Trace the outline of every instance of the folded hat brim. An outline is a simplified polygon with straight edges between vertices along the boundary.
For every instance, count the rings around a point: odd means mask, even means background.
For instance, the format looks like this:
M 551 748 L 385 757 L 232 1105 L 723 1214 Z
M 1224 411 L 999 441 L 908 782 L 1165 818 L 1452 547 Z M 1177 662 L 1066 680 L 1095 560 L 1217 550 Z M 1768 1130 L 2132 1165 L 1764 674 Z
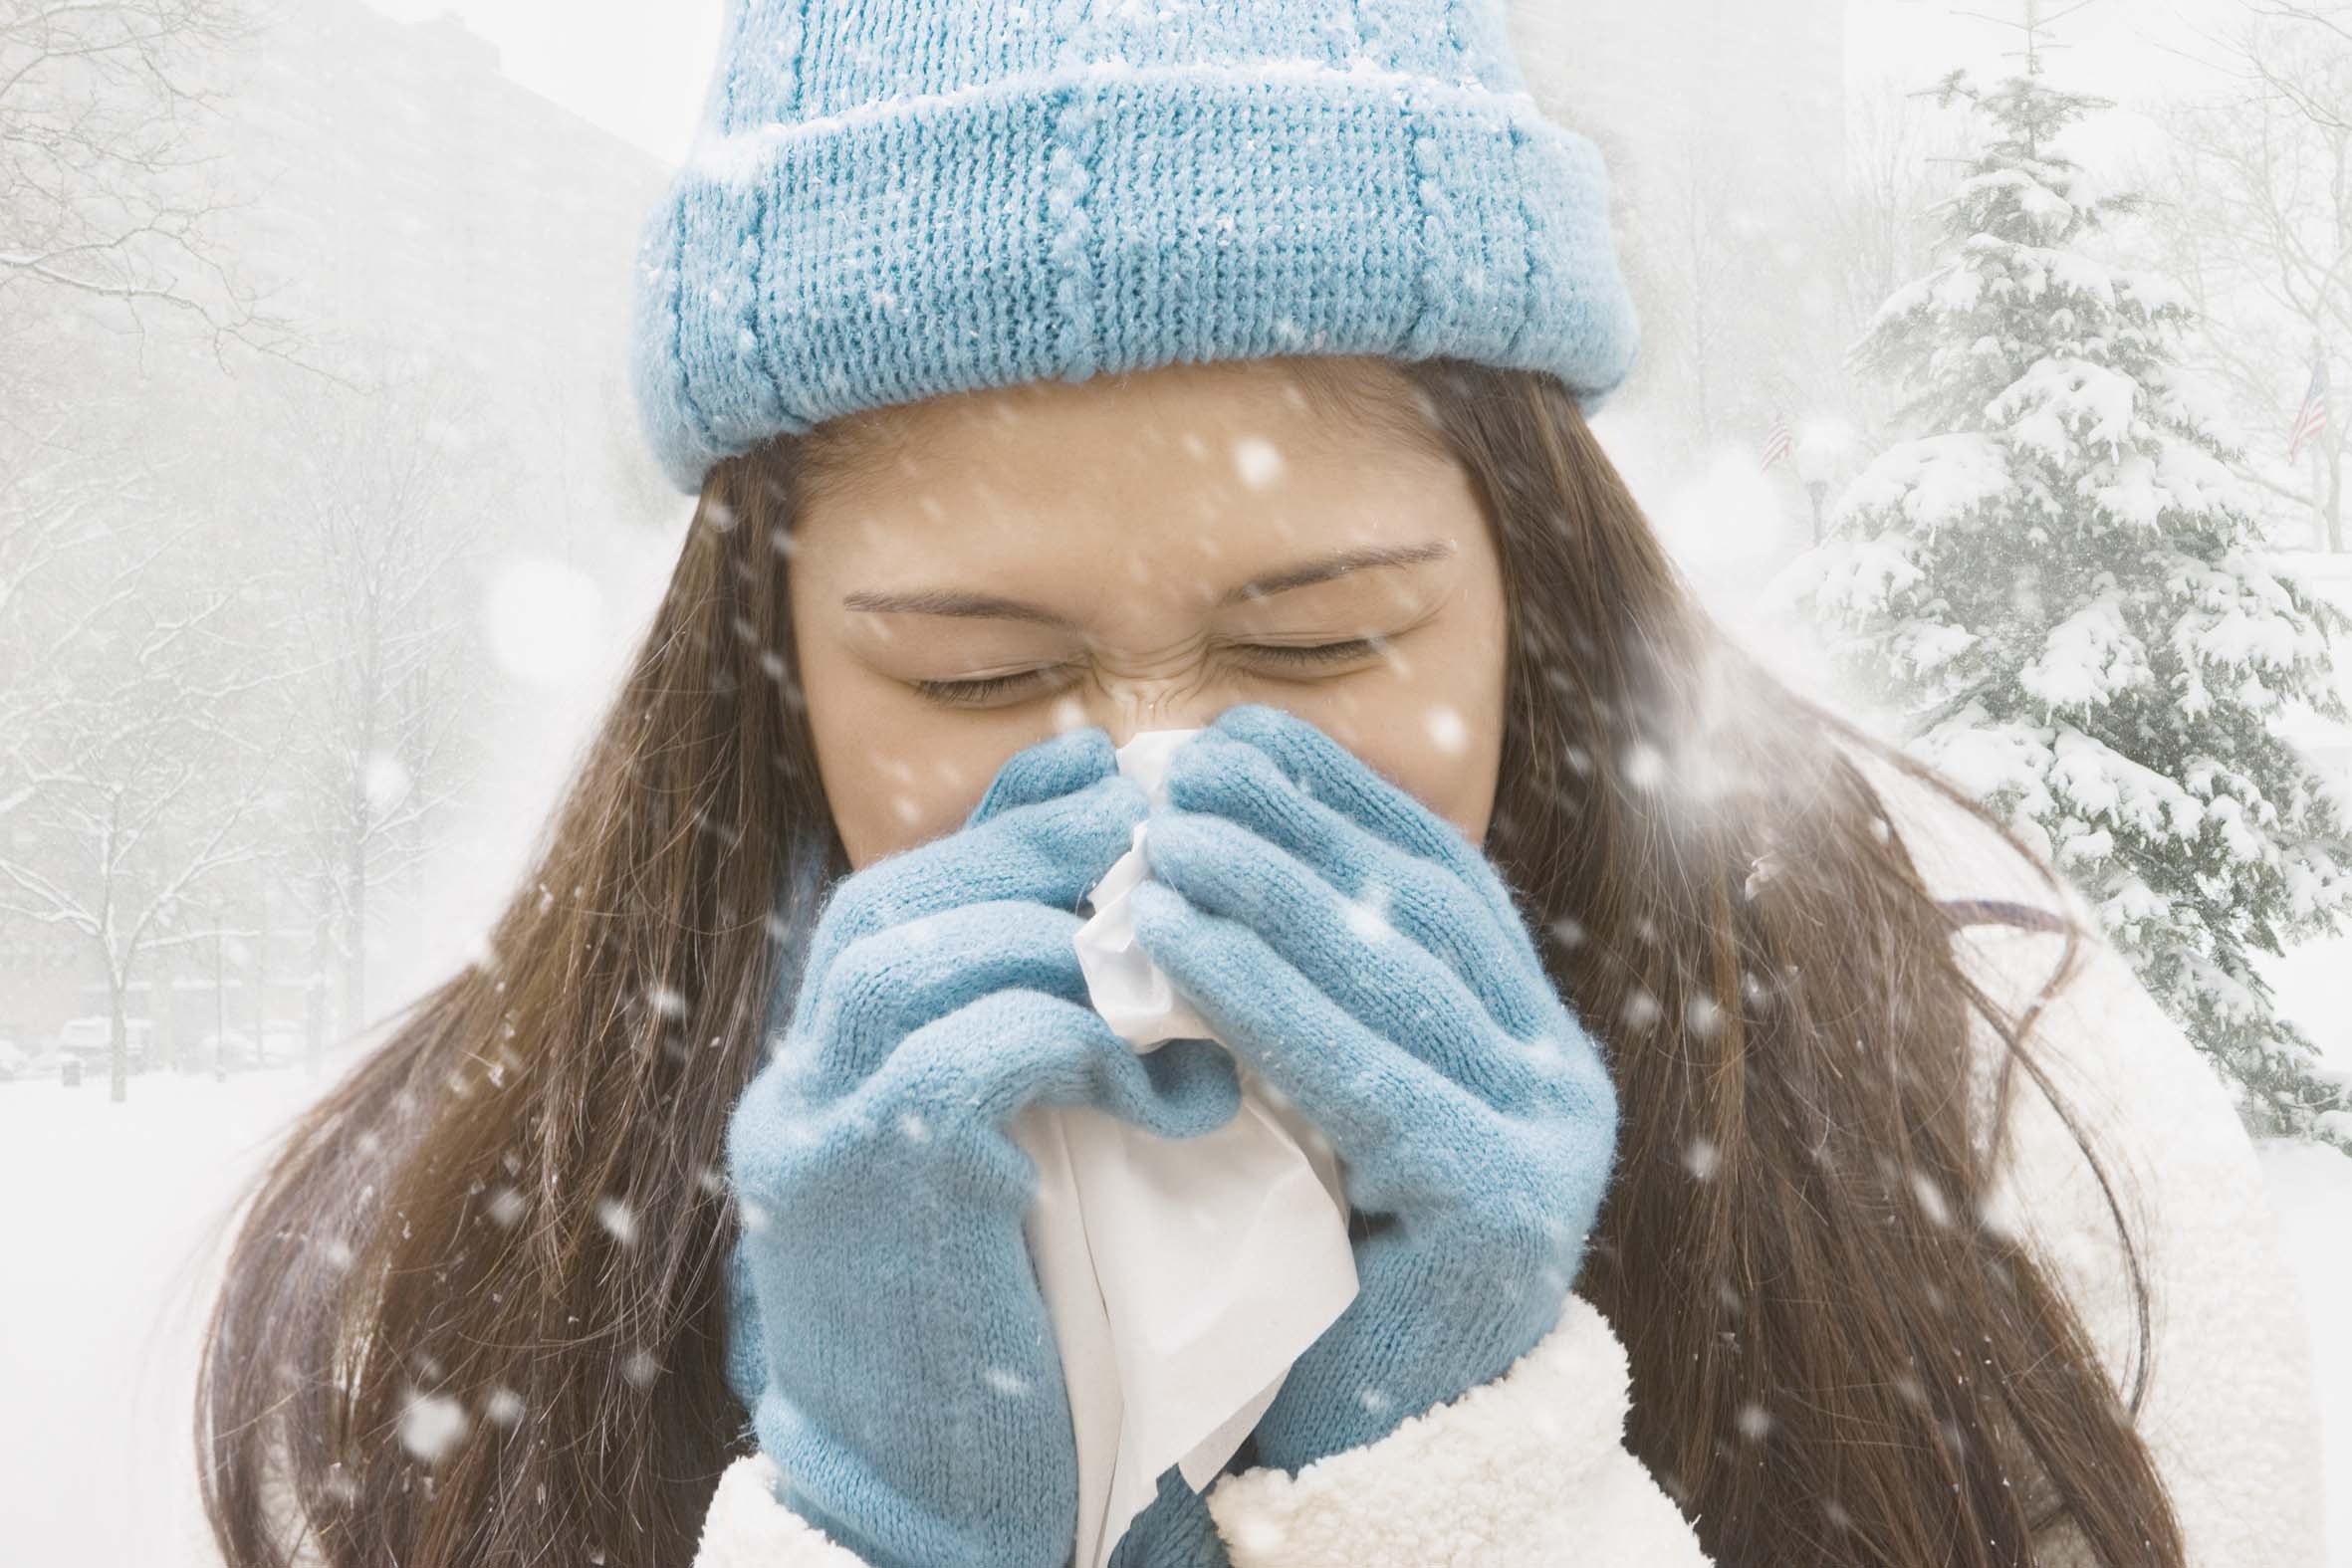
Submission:
M 1611 235 L 1604 161 L 1591 140 L 1542 114 L 1528 96 L 1386 71 L 1285 61 L 1136 68 L 1100 63 L 945 94 L 889 99 L 849 112 L 706 140 L 682 167 L 642 236 L 631 355 L 641 416 L 666 473 L 690 494 L 713 462 L 862 407 L 1032 380 L 1265 355 L 1373 353 L 1411 359 L 1442 353 L 1557 374 L 1590 413 L 1624 380 L 1637 350 L 1639 328 Z

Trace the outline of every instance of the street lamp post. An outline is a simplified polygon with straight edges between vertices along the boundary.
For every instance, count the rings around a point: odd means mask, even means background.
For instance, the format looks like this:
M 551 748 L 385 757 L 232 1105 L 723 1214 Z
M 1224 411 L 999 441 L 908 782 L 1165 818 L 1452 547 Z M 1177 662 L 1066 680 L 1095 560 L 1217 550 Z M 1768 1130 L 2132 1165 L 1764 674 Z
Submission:
M 216 903 L 214 911 L 214 924 L 216 1020 L 214 1073 L 216 1082 L 224 1082 L 226 1077 L 225 1064 L 226 1035 L 225 1016 L 225 966 L 223 950 L 222 910 Z
M 1850 445 L 1850 430 L 1840 421 L 1825 418 L 1808 421 L 1794 448 L 1794 460 L 1799 478 L 1811 502 L 1812 514 L 1812 542 L 1816 547 L 1824 540 L 1826 500 L 1832 483 Z

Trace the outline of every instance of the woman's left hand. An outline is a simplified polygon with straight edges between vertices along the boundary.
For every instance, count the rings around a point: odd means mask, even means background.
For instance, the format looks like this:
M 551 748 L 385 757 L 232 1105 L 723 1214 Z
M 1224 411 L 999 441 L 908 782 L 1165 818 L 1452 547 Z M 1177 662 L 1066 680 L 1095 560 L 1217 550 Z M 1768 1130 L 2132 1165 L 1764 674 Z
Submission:
M 1404 1421 L 1498 1377 L 1553 1327 L 1577 1272 L 1612 1170 L 1618 1113 L 1614 1086 L 1598 1046 L 1551 987 L 1525 921 L 1492 863 L 1457 829 L 1308 723 L 1262 704 L 1231 708 L 1170 760 L 1166 806 L 1154 812 L 1145 842 L 1153 874 L 1131 893 L 1138 942 L 1268 1088 L 1289 1098 L 1328 1138 L 1342 1165 L 1347 1199 L 1373 1228 L 1355 1243 L 1360 1293 L 1294 1365 L 1256 1430 L 1262 1461 L 1294 1471 L 1325 1456 L 1374 1443 Z
M 1231 1560 L 1204 1496 L 1194 1491 L 1178 1465 L 1170 1464 L 1158 1478 L 1155 1499 L 1133 1518 L 1107 1561 L 1106 1568 L 1231 1568 Z

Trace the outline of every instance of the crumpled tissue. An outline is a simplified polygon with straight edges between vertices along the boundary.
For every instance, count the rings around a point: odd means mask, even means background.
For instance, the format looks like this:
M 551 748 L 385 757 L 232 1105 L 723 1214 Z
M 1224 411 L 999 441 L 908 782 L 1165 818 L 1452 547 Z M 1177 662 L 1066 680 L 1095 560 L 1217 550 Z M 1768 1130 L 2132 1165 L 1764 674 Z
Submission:
M 1091 1106 L 1029 1106 L 1008 1129 L 1037 1165 L 1040 1187 L 1025 1230 L 1063 1363 L 1076 1444 L 1079 1493 L 1074 1568 L 1103 1568 L 1130 1521 L 1155 1499 L 1158 1475 L 1173 1463 L 1196 1492 L 1205 1489 L 1245 1441 L 1295 1361 L 1358 1292 L 1341 1165 L 1324 1135 L 1237 1058 L 1243 1103 L 1225 1127 L 1194 1139 L 1165 1139 Z M 1141 1053 L 1173 1038 L 1218 1038 L 1134 941 L 1127 892 L 1149 874 L 1148 821 L 1136 825 L 1129 849 L 1088 895 L 1094 912 L 1074 937 L 1094 1008 Z M 1160 804 L 1168 759 L 1197 729 L 1143 731 L 1116 752 L 1117 765 Z

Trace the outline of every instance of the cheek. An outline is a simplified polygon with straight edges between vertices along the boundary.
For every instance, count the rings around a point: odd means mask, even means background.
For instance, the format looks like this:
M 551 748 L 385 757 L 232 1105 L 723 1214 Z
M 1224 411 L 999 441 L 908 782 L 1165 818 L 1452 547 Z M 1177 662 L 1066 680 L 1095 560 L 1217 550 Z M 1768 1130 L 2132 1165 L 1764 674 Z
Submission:
M 1506 659 L 1500 616 L 1459 617 L 1452 632 L 1435 644 L 1426 643 L 1401 674 L 1320 691 L 1302 690 L 1299 698 L 1278 704 L 1310 721 L 1460 830 L 1472 843 L 1483 843 L 1491 819 L 1498 782 L 1505 713 Z
M 1039 736 L 1000 736 L 995 726 L 912 702 L 891 699 L 868 672 L 818 653 L 802 669 L 802 685 L 825 797 L 851 867 L 858 868 L 956 829 L 970 815 L 1004 759 Z
M 998 751 L 964 726 L 929 724 L 884 718 L 861 721 L 848 732 L 828 735 L 821 726 L 817 738 L 825 797 L 853 869 L 955 830 L 970 815 L 1002 759 Z

